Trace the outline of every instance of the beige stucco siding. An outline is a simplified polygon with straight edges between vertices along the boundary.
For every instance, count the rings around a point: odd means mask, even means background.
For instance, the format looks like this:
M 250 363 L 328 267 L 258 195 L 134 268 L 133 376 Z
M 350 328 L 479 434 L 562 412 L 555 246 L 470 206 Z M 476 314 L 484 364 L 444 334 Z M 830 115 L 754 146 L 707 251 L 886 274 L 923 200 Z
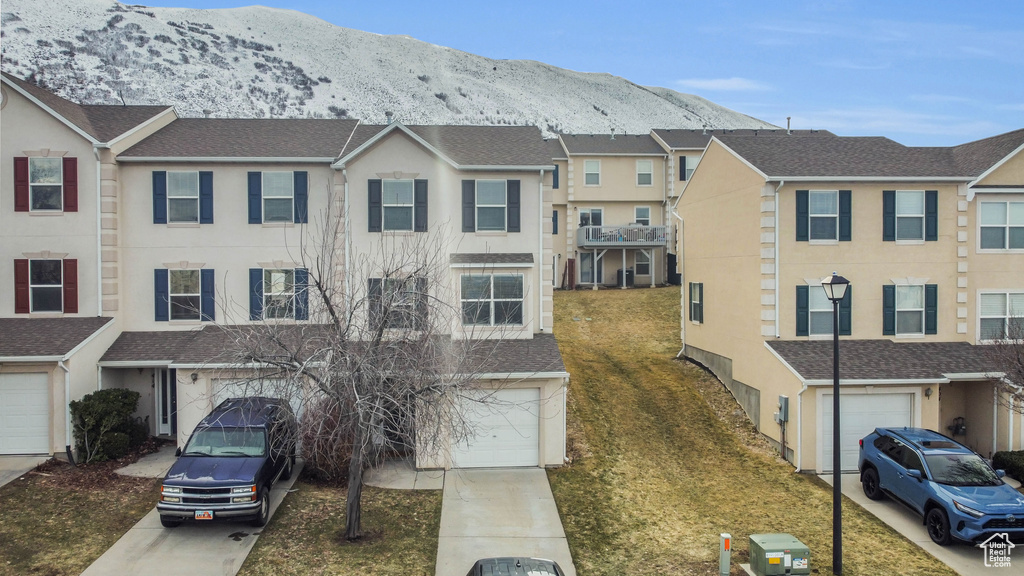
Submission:
M 1020 186 L 1024 185 L 1024 151 L 1018 151 L 1016 154 L 1009 158 L 1001 165 L 976 184 L 986 186 L 1000 185 L 1011 186 Z

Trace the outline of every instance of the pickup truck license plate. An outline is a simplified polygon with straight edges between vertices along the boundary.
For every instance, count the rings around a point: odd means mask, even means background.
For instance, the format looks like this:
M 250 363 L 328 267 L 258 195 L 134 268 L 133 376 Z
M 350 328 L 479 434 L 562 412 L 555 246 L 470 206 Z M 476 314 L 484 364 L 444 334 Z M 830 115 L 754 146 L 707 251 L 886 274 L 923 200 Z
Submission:
M 195 511 L 195 520 L 213 520 L 213 512 L 210 510 L 201 510 L 199 511 Z

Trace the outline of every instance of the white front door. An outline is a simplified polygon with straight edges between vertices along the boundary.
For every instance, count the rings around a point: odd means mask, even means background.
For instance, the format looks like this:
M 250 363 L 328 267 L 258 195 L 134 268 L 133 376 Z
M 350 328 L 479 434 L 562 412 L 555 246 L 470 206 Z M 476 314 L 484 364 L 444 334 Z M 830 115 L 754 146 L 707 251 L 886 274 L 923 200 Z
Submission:
M 175 392 L 174 387 L 176 383 L 172 377 L 174 370 L 162 369 L 154 369 L 154 375 L 156 392 L 155 397 L 156 403 L 157 435 L 169 435 L 173 433 L 174 403 Z
M 913 393 L 848 394 L 844 393 L 840 396 L 841 410 L 841 467 L 844 472 L 857 470 L 859 455 L 859 440 L 871 432 L 877 427 L 894 427 L 913 426 Z M 833 470 L 833 394 L 821 394 L 819 430 L 821 460 L 817 468 L 825 473 Z
M 505 389 L 494 391 L 480 391 L 476 396 L 481 401 L 464 400 L 463 407 L 475 433 L 473 437 L 454 446 L 452 452 L 454 466 L 460 468 L 483 467 L 526 467 L 539 465 L 539 430 L 540 388 L 527 388 L 523 389 Z
M 50 412 L 49 373 L 8 373 L 0 375 L 0 454 L 50 454 Z

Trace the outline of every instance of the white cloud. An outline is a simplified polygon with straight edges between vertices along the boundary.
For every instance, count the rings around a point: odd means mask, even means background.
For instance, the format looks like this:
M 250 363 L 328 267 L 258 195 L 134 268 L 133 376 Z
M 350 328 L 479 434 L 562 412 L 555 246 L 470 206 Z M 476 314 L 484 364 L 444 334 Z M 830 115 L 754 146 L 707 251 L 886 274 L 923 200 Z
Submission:
M 973 120 L 949 115 L 929 114 L 893 108 L 878 107 L 874 108 L 825 109 L 812 111 L 802 114 L 793 114 L 793 124 L 802 127 L 824 128 L 840 134 L 893 135 L 897 133 L 934 136 L 972 137 L 978 134 L 998 134 L 1002 128 L 995 123 L 984 120 Z
M 771 90 L 770 86 L 754 80 L 736 77 L 730 78 L 692 79 L 677 80 L 676 84 L 681 87 L 690 89 L 720 91 L 762 91 Z

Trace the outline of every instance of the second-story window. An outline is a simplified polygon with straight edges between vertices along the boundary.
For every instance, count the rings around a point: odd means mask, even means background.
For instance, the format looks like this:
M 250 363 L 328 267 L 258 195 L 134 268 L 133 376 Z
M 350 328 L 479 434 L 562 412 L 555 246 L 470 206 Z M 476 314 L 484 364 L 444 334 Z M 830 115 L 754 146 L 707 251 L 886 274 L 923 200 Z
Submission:
M 293 203 L 294 193 L 293 172 L 263 172 L 262 192 L 263 196 L 263 222 L 292 222 L 294 211 Z
M 600 170 L 601 166 L 600 160 L 584 160 L 584 168 L 585 178 L 584 182 L 586 186 L 597 186 L 601 184 Z
M 980 294 L 980 325 L 979 340 L 1001 340 L 1005 339 L 1018 340 L 1024 340 L 1024 292 L 998 292 Z
M 462 325 L 476 325 L 491 326 L 506 325 L 523 325 L 524 276 L 520 274 L 462 274 L 461 282 Z
M 382 180 L 382 189 L 383 231 L 413 231 L 414 185 L 413 180 Z
M 295 318 L 294 302 L 295 293 L 294 270 L 289 269 L 279 270 L 268 269 L 263 271 L 264 275 L 263 288 L 263 310 L 264 318 L 272 319 Z
M 923 285 L 901 285 L 896 287 L 896 334 L 924 334 L 925 295 Z
M 168 171 L 167 176 L 167 188 L 168 222 L 189 222 L 194 223 L 199 221 L 199 172 L 172 172 Z
M 653 183 L 653 160 L 637 160 L 636 165 L 637 174 L 636 179 L 637 186 L 651 186 Z
M 51 158 L 31 157 L 29 161 L 29 182 L 32 211 L 59 211 L 63 209 L 63 191 L 62 158 Z
M 603 226 L 603 209 L 599 208 L 586 208 L 579 211 L 580 219 L 579 226 Z
M 476 180 L 476 197 L 477 221 L 476 230 L 481 231 L 504 231 L 506 227 L 506 215 L 507 201 L 505 180 Z
M 898 190 L 896 194 L 896 240 L 924 240 L 924 233 L 925 201 L 924 191 L 910 191 Z
M 31 312 L 63 312 L 63 260 L 51 259 L 31 259 L 29 263 L 29 270 L 31 306 Z
M 201 320 L 201 309 L 200 270 L 196 269 L 189 270 L 169 270 L 169 286 L 170 320 Z
M 1015 250 L 1024 249 L 1024 202 L 981 202 L 979 209 L 980 237 L 980 248 L 996 250 Z
M 809 195 L 809 219 L 810 240 L 838 240 L 838 191 L 810 190 Z

